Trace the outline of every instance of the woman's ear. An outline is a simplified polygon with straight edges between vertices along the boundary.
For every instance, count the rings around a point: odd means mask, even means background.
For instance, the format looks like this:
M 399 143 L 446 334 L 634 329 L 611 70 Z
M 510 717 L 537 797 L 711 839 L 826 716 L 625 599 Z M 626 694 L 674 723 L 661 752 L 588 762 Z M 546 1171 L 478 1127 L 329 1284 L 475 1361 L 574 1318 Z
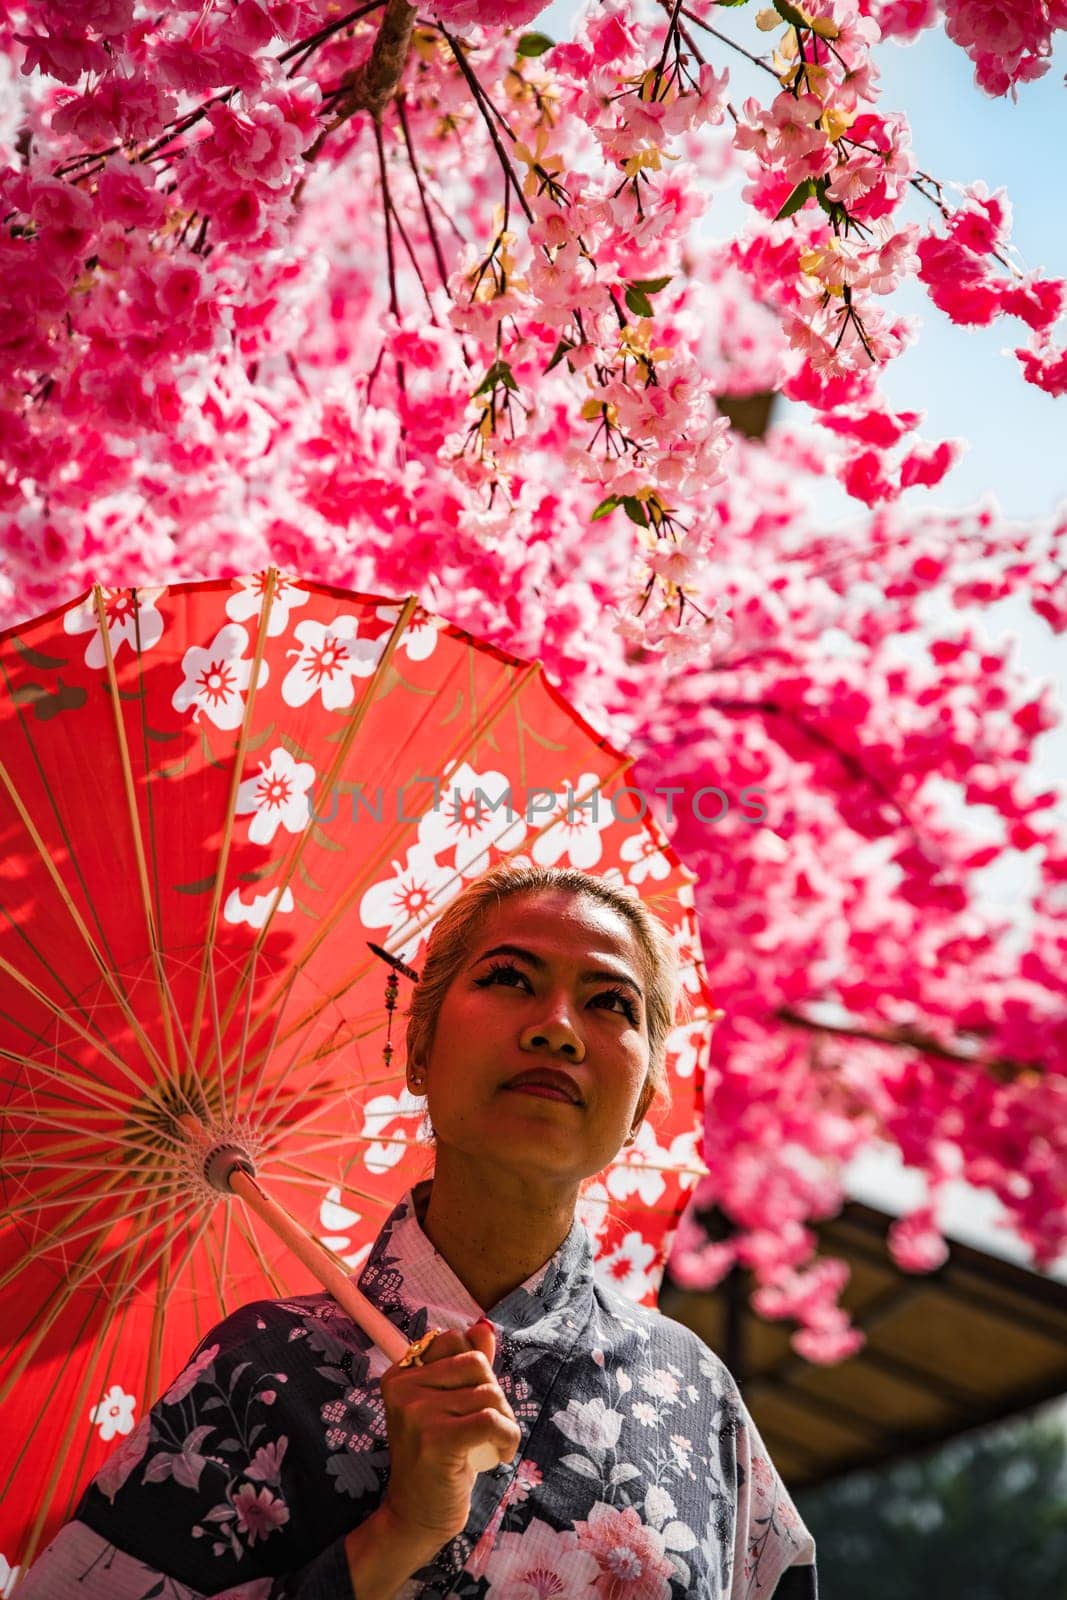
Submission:
M 630 1134 L 624 1145 L 632 1145 L 643 1122 L 654 1097 L 655 1090 L 651 1078 L 647 1078 L 639 1096 L 632 1121 Z

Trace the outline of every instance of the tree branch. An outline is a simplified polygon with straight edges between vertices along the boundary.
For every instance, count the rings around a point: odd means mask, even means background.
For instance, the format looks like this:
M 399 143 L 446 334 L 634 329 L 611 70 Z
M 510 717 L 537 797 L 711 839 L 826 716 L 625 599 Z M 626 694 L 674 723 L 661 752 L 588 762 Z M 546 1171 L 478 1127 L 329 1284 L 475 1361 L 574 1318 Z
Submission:
M 314 161 L 329 135 L 358 112 L 368 110 L 377 124 L 381 119 L 383 111 L 399 85 L 407 59 L 417 10 L 405 0 L 387 0 L 381 25 L 368 59 L 341 80 L 330 120 L 305 154 L 307 160 Z
M 1042 1063 L 1034 1061 L 1022 1061 L 1005 1057 L 986 1057 L 970 1054 L 962 1049 L 947 1046 L 912 1025 L 902 1025 L 883 1032 L 855 1022 L 839 1025 L 820 1022 L 787 1006 L 775 1008 L 774 1015 L 777 1020 L 789 1025 L 836 1037 L 849 1038 L 900 1048 L 916 1049 L 939 1060 L 987 1072 L 1001 1081 L 1010 1082 L 1029 1074 L 1044 1075 Z
M 869 770 L 855 754 L 844 749 L 819 728 L 806 721 L 790 709 L 768 699 L 751 701 L 737 699 L 711 698 L 705 703 L 710 707 L 728 714 L 759 712 L 764 715 L 781 717 L 791 722 L 817 745 L 831 752 L 846 770 L 856 778 L 868 784 L 898 815 L 919 842 L 918 830 L 904 805 L 875 773 Z
M 506 121 L 492 104 L 466 59 L 461 42 L 452 36 L 444 26 L 439 24 L 440 29 L 469 87 L 487 128 L 505 176 L 505 196 L 509 185 L 514 191 L 528 222 L 533 223 L 535 219 L 524 193 L 518 175 L 501 141 L 494 119 L 499 119 L 506 132 L 514 140 L 515 134 Z
M 443 252 L 429 207 L 425 184 L 413 144 L 406 112 L 404 97 L 400 95 L 397 100 L 397 112 L 410 166 L 417 186 L 423 216 L 441 284 L 452 299 L 448 287 L 448 272 Z

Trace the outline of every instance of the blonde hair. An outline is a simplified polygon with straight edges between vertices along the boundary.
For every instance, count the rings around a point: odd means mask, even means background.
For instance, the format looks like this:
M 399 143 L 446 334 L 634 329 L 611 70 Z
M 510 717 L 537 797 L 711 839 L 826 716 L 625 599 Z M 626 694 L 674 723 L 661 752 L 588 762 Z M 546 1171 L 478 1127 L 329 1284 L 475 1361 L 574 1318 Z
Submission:
M 642 955 L 646 985 L 646 1014 L 650 1056 L 647 1083 L 652 1098 L 670 1102 L 666 1070 L 666 1050 L 682 988 L 678 958 L 668 929 L 637 897 L 620 890 L 600 878 L 579 870 L 506 862 L 495 866 L 469 884 L 446 908 L 431 933 L 420 976 L 407 1015 L 406 1047 L 409 1064 L 427 1061 L 443 999 L 471 948 L 474 938 L 489 911 L 507 899 L 522 893 L 562 891 L 586 896 L 608 907 L 628 921 Z

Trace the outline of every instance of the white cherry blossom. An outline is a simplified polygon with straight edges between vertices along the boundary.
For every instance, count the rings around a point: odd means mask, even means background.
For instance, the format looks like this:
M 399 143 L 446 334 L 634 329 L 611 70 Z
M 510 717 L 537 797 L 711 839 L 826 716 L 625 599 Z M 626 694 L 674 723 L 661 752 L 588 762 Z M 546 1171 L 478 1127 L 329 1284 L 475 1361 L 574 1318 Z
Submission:
M 411 959 L 420 941 L 422 927 L 438 910 L 449 887 L 455 884 L 454 870 L 436 863 L 433 852 L 420 843 L 409 848 L 404 864 L 393 860 L 393 876 L 373 884 L 362 897 L 359 907 L 359 917 L 365 928 L 385 931 L 385 937 L 376 939 L 378 943 L 387 942 L 391 952 L 404 962 Z M 403 941 L 399 946 L 394 942 L 399 936 Z
M 513 809 L 510 780 L 505 774 L 491 770 L 479 772 L 464 761 L 447 774 L 441 783 L 438 803 L 420 819 L 418 841 L 437 857 L 453 850 L 456 871 L 465 877 L 477 876 L 488 867 L 490 846 L 502 852 L 510 852 L 525 838 L 526 824 L 521 812 Z
M 669 1038 L 668 1053 L 672 1079 L 691 1079 L 700 1063 L 705 1059 L 710 1029 L 706 1020 L 673 1030 Z
M 359 618 L 352 614 L 338 616 L 328 624 L 307 618 L 296 625 L 294 634 L 301 648 L 286 653 L 297 658 L 282 683 L 282 696 L 287 705 L 302 707 L 318 693 L 324 705 L 328 710 L 340 710 L 352 705 L 355 699 L 354 679 L 370 677 L 377 666 L 389 636 L 383 634 L 377 639 L 359 638 Z
M 527 799 L 527 822 L 537 831 L 530 850 L 534 861 L 541 866 L 565 865 L 591 871 L 603 855 L 603 832 L 616 821 L 610 802 L 601 792 L 597 774 L 583 773 L 574 785 L 566 784 L 555 796 L 553 805 L 549 806 L 545 792 L 532 790 Z
M 594 1263 L 595 1276 L 599 1282 L 638 1302 L 658 1288 L 659 1276 L 657 1251 L 637 1232 L 629 1232 L 611 1252 L 597 1257 Z
M 163 634 L 164 622 L 156 603 L 167 590 L 161 587 L 140 589 L 104 587 L 102 591 L 107 632 L 113 659 L 117 659 L 121 645 L 126 643 L 134 655 L 149 650 L 158 643 Z M 91 633 L 85 653 L 86 665 L 98 671 L 106 666 L 106 655 L 98 618 L 94 594 L 90 594 L 84 601 L 63 615 L 64 632 L 73 635 Z
M 127 1435 L 134 1429 L 135 1396 L 126 1393 L 119 1384 L 114 1384 L 98 1403 L 89 1409 L 89 1421 L 98 1428 L 101 1440 L 107 1442 L 117 1435 Z
M 424 1103 L 409 1093 L 406 1088 L 396 1095 L 385 1094 L 373 1097 L 367 1101 L 363 1109 L 362 1138 L 370 1141 L 365 1145 L 363 1159 L 367 1172 L 383 1175 L 399 1163 L 415 1135 L 424 1110 Z
M 183 681 L 172 697 L 173 708 L 183 713 L 193 707 L 193 719 L 197 720 L 202 711 L 219 729 L 230 730 L 239 727 L 244 714 L 246 693 L 250 684 L 253 662 L 247 655 L 251 645 L 247 631 L 238 624 L 230 623 L 221 628 L 209 647 L 191 646 L 182 659 Z M 269 671 L 267 661 L 261 661 L 257 688 L 266 682 Z
M 642 826 L 624 839 L 619 850 L 620 858 L 629 864 L 628 877 L 631 884 L 640 884 L 650 877 L 656 880 L 665 879 L 670 874 L 671 865 L 656 838 Z
M 421 661 L 429 658 L 436 649 L 439 633 L 448 625 L 446 620 L 428 611 L 421 606 L 417 606 L 398 642 L 397 650 L 404 650 L 411 661 Z M 395 625 L 398 614 L 396 606 L 377 606 L 375 614 L 378 618 Z
M 326 1232 L 319 1236 L 322 1243 L 341 1257 L 352 1270 L 361 1265 L 372 1249 L 372 1241 L 352 1251 L 352 1238 L 345 1230 L 356 1228 L 362 1220 L 360 1213 L 351 1210 L 342 1203 L 340 1185 L 331 1185 L 320 1205 L 319 1222 Z
M 309 814 L 308 792 L 315 780 L 315 768 L 311 763 L 297 761 L 284 747 L 279 746 L 272 751 L 268 762 L 262 764 L 257 775 L 242 782 L 238 789 L 235 810 L 238 815 L 254 813 L 249 829 L 249 838 L 253 843 L 264 845 L 272 841 L 279 826 L 294 834 L 301 833 L 307 825 Z
M 236 577 L 233 581 L 236 587 L 226 603 L 226 614 L 232 620 L 243 623 L 261 617 L 268 574 L 266 569 L 249 576 Z M 276 573 L 274 590 L 268 620 L 267 637 L 277 637 L 286 631 L 292 609 L 305 605 L 310 597 L 307 591 L 298 586 L 284 574 Z
M 606 1180 L 609 1193 L 615 1200 L 627 1200 L 636 1194 L 644 1206 L 653 1206 L 666 1190 L 665 1172 L 677 1172 L 679 1168 L 704 1169 L 697 1152 L 697 1131 L 692 1129 L 685 1130 L 674 1138 L 668 1148 L 658 1144 L 654 1128 L 646 1119 L 639 1130 L 634 1144 L 619 1161 L 607 1171 Z
M 223 914 L 225 921 L 235 925 L 245 923 L 256 929 L 262 928 L 276 903 L 278 913 L 293 912 L 295 904 L 291 888 L 287 886 L 283 890 L 275 889 L 253 897 L 250 904 L 243 900 L 238 889 L 232 890 L 224 905 Z
M 600 1181 L 583 1186 L 576 1209 L 577 1218 L 587 1230 L 594 1241 L 594 1246 L 608 1224 L 611 1199 L 605 1186 Z

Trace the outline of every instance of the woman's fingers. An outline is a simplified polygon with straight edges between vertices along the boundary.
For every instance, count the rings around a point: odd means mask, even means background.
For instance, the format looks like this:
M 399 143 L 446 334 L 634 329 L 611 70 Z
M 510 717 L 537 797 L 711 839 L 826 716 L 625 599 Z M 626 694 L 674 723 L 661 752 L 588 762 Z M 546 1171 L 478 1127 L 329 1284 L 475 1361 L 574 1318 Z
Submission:
M 500 1387 L 495 1383 L 486 1383 L 454 1390 L 422 1390 L 413 1401 L 413 1408 L 425 1415 L 439 1415 L 449 1417 L 462 1417 L 472 1415 L 483 1410 L 494 1410 L 514 1421 L 514 1415 Z
M 429 1368 L 414 1369 L 383 1375 L 383 1393 L 391 1403 L 421 1406 L 426 1410 L 438 1410 L 444 1415 L 465 1415 L 484 1407 L 492 1407 L 511 1419 L 515 1415 L 491 1368 L 482 1356 L 474 1351 L 439 1362 L 432 1372 Z
M 521 1443 L 521 1431 L 513 1418 L 504 1416 L 496 1409 L 485 1409 L 466 1417 L 451 1418 L 442 1424 L 450 1448 L 465 1454 L 480 1444 L 489 1443 L 494 1447 L 500 1462 L 513 1459 Z
M 422 1357 L 422 1370 L 435 1365 L 441 1361 L 470 1350 L 471 1346 L 464 1332 L 457 1330 L 448 1330 L 439 1334 L 429 1345 Z
M 417 1375 L 419 1380 L 429 1388 L 456 1388 L 494 1380 L 493 1368 L 482 1353 L 471 1350 L 465 1350 L 457 1354 L 440 1357 L 432 1364 L 428 1363 L 418 1368 L 405 1369 Z

